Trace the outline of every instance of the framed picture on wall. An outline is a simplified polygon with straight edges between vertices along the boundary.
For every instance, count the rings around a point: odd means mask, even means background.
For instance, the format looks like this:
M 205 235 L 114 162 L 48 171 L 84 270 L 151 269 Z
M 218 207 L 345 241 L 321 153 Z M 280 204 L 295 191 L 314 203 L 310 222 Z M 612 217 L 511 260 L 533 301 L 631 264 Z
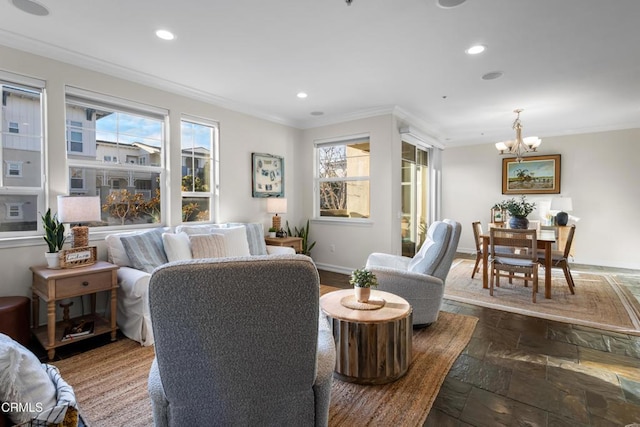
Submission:
M 516 158 L 507 158 L 503 159 L 502 168 L 502 194 L 560 194 L 560 188 L 561 154 L 556 155 L 534 156 L 523 158 L 521 162 L 517 162 Z
M 283 157 L 261 153 L 252 153 L 252 197 L 284 197 L 284 161 Z

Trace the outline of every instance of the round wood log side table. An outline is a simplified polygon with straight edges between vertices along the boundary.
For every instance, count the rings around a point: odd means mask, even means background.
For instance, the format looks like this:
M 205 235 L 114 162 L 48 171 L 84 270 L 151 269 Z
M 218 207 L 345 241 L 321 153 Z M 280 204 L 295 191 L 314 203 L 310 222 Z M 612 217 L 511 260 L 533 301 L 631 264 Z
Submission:
M 320 306 L 328 318 L 331 325 L 336 346 L 336 362 L 334 377 L 343 381 L 365 384 L 382 384 L 395 381 L 406 373 L 412 358 L 412 309 L 409 303 L 399 296 L 387 292 L 371 290 L 371 304 L 359 304 L 355 301 L 353 288 L 327 293 L 320 298 Z M 359 305 L 362 309 L 350 308 Z

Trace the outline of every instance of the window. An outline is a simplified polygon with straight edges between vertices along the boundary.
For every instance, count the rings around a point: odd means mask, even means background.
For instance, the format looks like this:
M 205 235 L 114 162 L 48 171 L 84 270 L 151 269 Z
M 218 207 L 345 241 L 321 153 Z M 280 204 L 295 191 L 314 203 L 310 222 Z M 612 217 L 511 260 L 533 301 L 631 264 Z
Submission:
M 68 87 L 66 101 L 67 129 L 70 140 L 67 156 L 70 194 L 99 195 L 103 206 L 102 223 L 93 225 L 135 225 L 161 222 L 161 197 L 163 190 L 163 157 L 165 142 L 165 123 L 169 112 L 165 110 L 75 88 Z M 118 159 L 125 159 L 125 163 L 118 163 Z M 140 162 L 141 157 L 150 161 Z
M 68 129 L 69 151 L 83 153 L 83 133 L 82 129 L 83 127 L 83 123 L 78 121 L 70 121 Z
M 217 194 L 217 184 L 214 178 L 217 168 L 214 162 L 217 161 L 218 133 L 218 123 L 197 119 L 183 118 L 181 122 L 181 140 L 182 154 L 181 158 L 182 170 L 182 222 L 201 221 L 214 221 L 215 198 Z
M 20 203 L 6 203 L 7 220 L 21 220 L 23 219 L 23 215 L 22 204 Z
M 316 143 L 316 180 L 317 200 L 316 216 L 325 217 L 358 218 L 368 218 L 370 214 L 370 145 L 368 135 L 339 141 Z
M 31 235 L 37 235 L 40 224 L 38 213 L 46 211 L 44 204 L 44 189 L 43 178 L 45 174 L 43 155 L 43 101 L 44 81 L 0 71 L 0 90 L 2 94 L 2 108 L 0 112 L 0 162 L 3 166 L 3 172 L 0 176 L 0 237 L 9 237 Z
M 20 161 L 7 161 L 6 164 L 7 165 L 6 172 L 6 176 L 9 177 L 22 177 L 22 164 L 24 164 Z
M 71 191 L 81 190 L 85 189 L 84 180 L 84 169 L 80 168 L 70 168 L 70 187 Z
M 402 146 L 401 173 L 401 192 L 402 214 L 401 226 L 402 256 L 413 257 L 419 250 L 426 238 L 429 198 L 429 150 L 403 141 Z

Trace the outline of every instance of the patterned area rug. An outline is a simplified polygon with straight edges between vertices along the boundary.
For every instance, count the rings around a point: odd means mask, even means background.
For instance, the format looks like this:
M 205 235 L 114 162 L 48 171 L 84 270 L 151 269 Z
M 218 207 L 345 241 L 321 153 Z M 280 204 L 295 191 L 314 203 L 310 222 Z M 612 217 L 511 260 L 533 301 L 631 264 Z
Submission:
M 591 327 L 636 335 L 640 335 L 640 304 L 624 285 L 620 284 L 614 275 L 572 270 L 575 286 L 575 295 L 571 294 L 561 269 L 552 269 L 552 299 L 544 299 L 544 268 L 540 273 L 539 293 L 535 305 L 532 301 L 532 286 L 525 288 L 522 280 L 514 280 L 512 285 L 502 277 L 500 288 L 494 288 L 494 297 L 489 296 L 489 289 L 482 289 L 482 270 L 471 279 L 474 260 L 455 259 L 448 276 L 444 298 L 457 301 L 520 314 Z
M 413 331 L 413 358 L 407 374 L 402 378 L 390 384 L 375 386 L 365 386 L 343 382 L 334 379 L 330 412 L 330 426 L 376 425 L 385 426 L 389 425 L 418 426 L 423 424 L 450 368 L 469 341 L 477 323 L 477 318 L 444 312 L 441 312 L 438 322 L 428 328 Z M 152 412 L 147 390 L 147 377 L 154 355 L 154 347 L 143 347 L 130 339 L 122 339 L 118 341 L 54 363 L 60 370 L 66 381 L 73 386 L 78 400 L 81 412 L 91 427 L 112 426 L 152 426 Z M 323 286 L 322 293 L 336 289 Z

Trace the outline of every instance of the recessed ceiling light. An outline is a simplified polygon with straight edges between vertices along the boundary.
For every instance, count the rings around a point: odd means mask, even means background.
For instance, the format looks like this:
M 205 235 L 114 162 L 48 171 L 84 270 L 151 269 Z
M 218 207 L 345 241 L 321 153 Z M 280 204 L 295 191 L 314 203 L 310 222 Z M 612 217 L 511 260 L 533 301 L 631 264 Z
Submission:
M 324 112 L 320 111 L 314 111 L 310 113 L 311 115 L 316 116 L 320 116 L 324 114 Z
M 38 16 L 45 16 L 49 15 L 49 11 L 46 7 L 35 1 L 31 0 L 11 0 L 13 5 L 17 8 L 27 13 Z
M 308 96 L 308 94 L 304 92 L 298 92 L 296 96 L 301 99 L 307 98 Z
M 490 80 L 497 79 L 503 76 L 503 72 L 499 71 L 493 71 L 495 72 L 490 72 L 483 75 L 482 78 L 484 80 Z
M 161 29 L 159 30 L 157 30 L 156 33 L 155 33 L 158 38 L 165 40 L 171 40 L 175 39 L 175 35 L 171 32 L 167 30 Z
M 453 8 L 459 6 L 465 2 L 467 0 L 437 0 L 437 5 L 441 7 L 446 9 Z
M 467 49 L 465 52 L 470 55 L 475 55 L 484 52 L 486 48 L 484 45 L 474 45 Z

